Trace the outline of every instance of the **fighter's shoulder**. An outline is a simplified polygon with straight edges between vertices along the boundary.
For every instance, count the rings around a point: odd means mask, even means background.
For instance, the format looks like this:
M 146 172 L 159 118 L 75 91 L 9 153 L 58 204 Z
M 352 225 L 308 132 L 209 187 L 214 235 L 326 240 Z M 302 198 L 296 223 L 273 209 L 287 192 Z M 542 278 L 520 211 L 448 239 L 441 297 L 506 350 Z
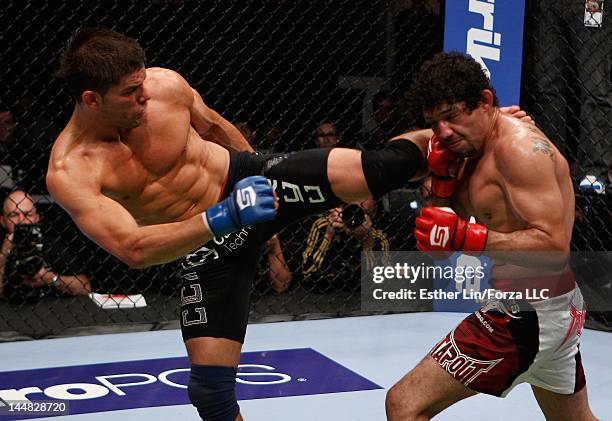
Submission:
M 191 91 L 188 82 L 177 72 L 169 69 L 158 67 L 154 67 L 150 68 L 147 68 L 147 78 L 149 87 L 157 97 L 165 95 L 176 96 L 177 93 L 190 93 Z
M 99 149 L 89 143 L 86 149 L 77 139 L 72 138 L 69 134 L 62 132 L 52 147 L 47 176 L 47 183 L 51 189 L 54 186 L 60 186 L 66 183 L 71 184 L 76 180 L 79 180 L 79 184 L 86 185 L 97 180 L 100 172 L 100 160 L 103 155 L 100 149 L 104 149 L 102 145 Z
M 511 121 L 511 125 L 504 132 L 504 133 L 495 145 L 495 156 L 497 161 L 511 167 L 522 166 L 533 164 L 551 163 L 555 161 L 557 154 L 557 149 L 544 133 L 533 124 L 517 121 Z

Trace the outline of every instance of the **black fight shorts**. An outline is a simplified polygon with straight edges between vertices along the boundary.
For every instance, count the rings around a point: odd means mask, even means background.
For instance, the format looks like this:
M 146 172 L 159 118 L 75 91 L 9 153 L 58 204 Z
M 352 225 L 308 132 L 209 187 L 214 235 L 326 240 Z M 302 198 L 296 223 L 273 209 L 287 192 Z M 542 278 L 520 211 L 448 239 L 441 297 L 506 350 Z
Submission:
M 182 282 L 181 291 L 181 329 L 184 340 L 197 337 L 218 337 L 243 342 L 246 330 L 250 305 L 250 297 L 256 265 L 263 244 L 273 235 L 289 223 L 311 214 L 319 213 L 336 206 L 342 202 L 332 192 L 327 175 L 327 161 L 330 150 L 318 149 L 287 154 L 257 155 L 244 152 L 231 155 L 228 176 L 221 196 L 221 200 L 229 195 L 237 181 L 252 175 L 264 175 L 270 179 L 279 201 L 279 207 L 274 221 L 256 225 L 212 240 L 180 260 Z

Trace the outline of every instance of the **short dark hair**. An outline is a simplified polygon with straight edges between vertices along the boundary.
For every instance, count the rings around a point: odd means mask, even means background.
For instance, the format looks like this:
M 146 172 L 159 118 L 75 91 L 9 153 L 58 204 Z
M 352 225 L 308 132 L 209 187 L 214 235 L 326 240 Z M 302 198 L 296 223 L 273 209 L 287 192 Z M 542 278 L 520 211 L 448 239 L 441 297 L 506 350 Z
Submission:
M 411 91 L 412 100 L 421 111 L 431 110 L 443 104 L 451 104 L 459 102 L 464 102 L 468 111 L 473 111 L 481 100 L 482 91 L 487 88 L 493 92 L 495 106 L 498 106 L 499 102 L 495 92 L 486 74 L 480 64 L 471 57 L 459 52 L 437 53 L 432 59 L 424 62 L 414 80 Z
M 70 38 L 60 57 L 60 66 L 56 74 L 57 77 L 65 81 L 72 96 L 79 102 L 82 91 L 88 90 L 96 91 L 104 95 L 112 85 L 117 84 L 121 78 L 128 74 L 138 70 L 144 66 L 145 58 L 144 52 L 136 40 L 104 27 L 88 27 L 77 30 Z

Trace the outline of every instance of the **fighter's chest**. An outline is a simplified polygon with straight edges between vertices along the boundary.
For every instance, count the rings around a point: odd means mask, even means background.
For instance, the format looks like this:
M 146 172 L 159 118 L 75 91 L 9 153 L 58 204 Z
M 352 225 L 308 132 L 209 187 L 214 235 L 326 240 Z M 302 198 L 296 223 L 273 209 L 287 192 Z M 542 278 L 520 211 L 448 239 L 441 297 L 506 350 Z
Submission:
M 472 216 L 476 218 L 479 222 L 489 226 L 495 225 L 497 219 L 504 218 L 507 208 L 506 200 L 499 174 L 493 163 L 488 160 L 480 160 L 476 162 L 468 162 L 465 166 L 460 176 L 459 182 L 453 200 L 453 206 L 460 215 L 465 218 Z
M 122 202 L 130 198 L 139 197 L 151 190 L 151 186 L 167 184 L 165 180 L 173 179 L 178 171 L 186 153 L 187 139 L 179 141 L 178 137 L 166 140 L 160 138 L 158 134 L 142 133 L 133 133 L 127 144 L 119 144 L 115 150 L 110 153 L 106 161 L 108 165 L 104 181 L 104 187 L 105 193 Z

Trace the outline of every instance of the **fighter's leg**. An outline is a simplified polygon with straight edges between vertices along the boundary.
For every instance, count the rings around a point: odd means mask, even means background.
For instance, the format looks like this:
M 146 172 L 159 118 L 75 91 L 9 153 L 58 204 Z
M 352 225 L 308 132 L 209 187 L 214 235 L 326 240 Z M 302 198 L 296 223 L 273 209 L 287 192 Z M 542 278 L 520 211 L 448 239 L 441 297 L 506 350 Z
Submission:
M 580 289 L 576 286 L 572 291 L 534 304 L 539 317 L 540 335 L 542 346 L 542 351 L 548 358 L 540 358 L 531 369 L 526 381 L 531 384 L 533 392 L 540 407 L 548 420 L 596 420 L 588 405 L 586 381 L 579 344 L 586 314 L 586 307 Z M 568 279 L 573 283 L 573 276 L 570 272 L 569 277 L 563 277 L 562 283 Z
M 412 179 L 425 166 L 424 151 L 414 143 L 406 139 L 400 139 L 389 143 L 382 149 L 374 151 L 362 151 L 340 148 L 332 149 L 329 155 L 327 169 L 327 174 L 333 193 L 343 201 L 347 203 L 372 197 L 378 198 L 391 190 L 402 187 Z M 422 133 L 418 132 L 413 136 L 422 137 Z
M 386 407 L 387 419 L 391 421 L 398 420 L 428 420 L 449 406 L 461 400 L 478 393 L 466 387 L 447 372 L 428 354 L 423 360 L 388 391 L 386 399 Z
M 201 418 L 205 421 L 243 421 L 235 392 L 236 372 L 239 361 L 242 343 L 224 338 L 204 337 L 188 339 L 185 344 L 188 352 L 191 370 L 188 388 L 189 398 L 198 411 Z
M 245 230 L 217 239 L 184 258 L 181 263 L 183 270 L 183 285 L 181 289 L 181 328 L 191 364 L 191 370 L 188 388 L 189 398 L 204 421 L 228 421 L 241 420 L 239 407 L 236 397 L 236 374 L 248 319 L 250 294 L 253 272 L 258 254 L 247 245 L 250 238 L 247 234 L 256 230 Z M 244 252 L 235 254 L 223 254 L 222 249 L 229 245 Z
M 363 199 L 372 196 L 367 184 L 361 161 L 361 151 L 352 149 L 335 148 L 330 151 L 328 162 L 328 167 L 327 171 L 330 185 L 334 194 L 344 202 L 348 203 Z
M 258 173 L 270 178 L 279 202 L 276 218 L 272 223 L 262 224 L 269 233 L 276 232 L 287 224 L 306 216 L 328 210 L 343 202 L 347 203 L 372 197 L 377 198 L 394 189 L 404 186 L 420 171 L 427 167 L 424 157 L 429 132 L 425 130 L 409 133 L 410 139 L 418 138 L 419 146 L 407 139 L 394 140 L 378 151 L 362 151 L 341 148 L 308 150 L 286 154 L 279 154 L 248 158 L 255 168 L 259 166 Z
M 586 385 L 576 393 L 567 395 L 555 393 L 536 386 L 532 385 L 532 389 L 538 403 L 547 420 L 562 421 L 596 421 L 597 419 L 591 411 L 588 402 Z

